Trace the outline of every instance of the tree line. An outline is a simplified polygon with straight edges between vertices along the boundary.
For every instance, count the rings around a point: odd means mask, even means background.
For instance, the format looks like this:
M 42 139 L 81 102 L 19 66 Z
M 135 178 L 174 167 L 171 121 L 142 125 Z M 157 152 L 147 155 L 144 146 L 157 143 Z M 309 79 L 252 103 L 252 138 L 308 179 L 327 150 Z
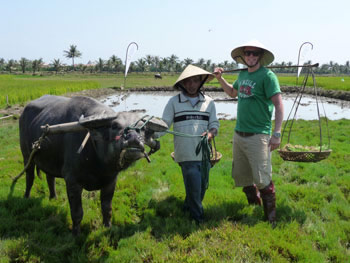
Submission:
M 65 57 L 72 60 L 72 64 L 68 65 L 64 63 L 59 58 L 52 60 L 50 64 L 45 64 L 42 58 L 31 60 L 22 57 L 19 61 L 11 59 L 7 61 L 0 57 L 0 72 L 13 74 L 20 72 L 24 74 L 29 72 L 34 75 L 39 72 L 53 72 L 57 74 L 63 72 L 100 73 L 120 73 L 125 71 L 125 65 L 120 57 L 113 55 L 107 60 L 100 58 L 96 61 L 90 61 L 86 64 L 75 64 L 75 58 L 82 58 L 82 53 L 78 50 L 76 45 L 70 45 L 69 49 L 62 51 Z M 173 54 L 168 57 L 163 58 L 158 56 L 148 55 L 135 61 L 131 62 L 128 72 L 157 72 L 157 73 L 172 72 L 181 73 L 185 67 L 190 64 L 196 65 L 208 71 L 212 72 L 215 67 L 221 67 L 227 70 L 239 68 L 235 61 L 230 62 L 226 60 L 220 63 L 215 63 L 210 60 L 201 58 L 196 61 L 190 58 L 186 58 L 181 61 L 177 55 Z M 345 75 L 350 74 L 350 62 L 348 61 L 343 65 L 330 61 L 329 63 L 323 64 L 316 68 L 314 68 L 314 72 L 318 74 L 322 74 Z M 271 66 L 282 66 L 273 70 L 277 73 L 296 73 L 297 68 L 284 68 L 294 64 L 291 62 L 276 63 L 271 64 Z M 311 64 L 310 60 L 304 64 Z

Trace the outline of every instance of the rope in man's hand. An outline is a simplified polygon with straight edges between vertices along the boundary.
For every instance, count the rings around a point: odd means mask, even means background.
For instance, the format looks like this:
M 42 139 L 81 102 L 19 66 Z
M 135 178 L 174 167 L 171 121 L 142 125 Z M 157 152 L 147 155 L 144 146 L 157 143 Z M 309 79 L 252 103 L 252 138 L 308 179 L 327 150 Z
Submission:
M 211 167 L 211 162 L 210 162 L 212 154 L 212 149 L 208 139 L 208 131 L 203 135 L 194 135 L 177 132 L 167 130 L 166 133 L 168 133 L 172 134 L 176 136 L 187 137 L 191 138 L 192 137 L 201 137 L 201 139 L 197 146 L 195 152 L 197 156 L 201 151 L 202 153 L 202 158 L 201 173 L 202 179 L 206 188 L 207 189 L 208 189 L 209 183 L 209 171 Z M 216 148 L 215 146 L 215 142 L 214 137 L 212 139 L 214 143 L 214 148 Z M 216 149 L 214 149 L 215 151 L 216 153 Z

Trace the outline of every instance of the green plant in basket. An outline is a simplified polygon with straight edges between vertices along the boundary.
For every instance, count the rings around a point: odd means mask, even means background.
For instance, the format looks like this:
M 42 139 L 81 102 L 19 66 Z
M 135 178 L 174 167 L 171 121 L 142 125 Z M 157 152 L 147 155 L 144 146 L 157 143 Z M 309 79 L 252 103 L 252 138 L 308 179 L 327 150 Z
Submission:
M 287 161 L 304 162 L 317 162 L 327 158 L 330 154 L 332 151 L 329 147 L 328 145 L 323 145 L 322 147 L 318 146 L 312 146 L 294 145 L 287 143 L 282 149 L 277 151 L 278 152 L 283 160 Z
M 322 147 L 318 146 L 312 146 L 298 145 L 294 145 L 287 143 L 282 149 L 282 151 L 297 152 L 312 152 L 317 151 L 330 150 L 329 147 L 329 145 L 322 145 Z

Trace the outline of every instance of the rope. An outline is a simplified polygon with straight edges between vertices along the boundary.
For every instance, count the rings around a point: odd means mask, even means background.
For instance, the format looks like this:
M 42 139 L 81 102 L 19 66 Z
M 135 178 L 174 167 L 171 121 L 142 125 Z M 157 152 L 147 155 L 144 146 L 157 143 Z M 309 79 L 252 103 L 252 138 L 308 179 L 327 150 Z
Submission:
M 167 129 L 166 133 L 172 134 L 176 136 L 186 137 L 190 138 L 197 137 L 201 137 L 201 139 L 197 146 L 195 150 L 196 155 L 199 155 L 200 152 L 202 152 L 202 158 L 201 173 L 202 181 L 203 181 L 206 188 L 207 190 L 209 186 L 209 171 L 211 167 L 211 162 L 210 162 L 212 154 L 212 149 L 210 143 L 209 144 L 207 133 L 204 136 L 200 135 L 185 134 L 185 133 L 171 131 Z M 216 154 L 216 149 L 214 137 L 213 139 L 215 151 Z
M 40 148 L 42 142 L 45 138 L 49 130 L 48 126 L 48 124 L 46 128 L 39 139 L 33 143 L 32 147 L 32 151 L 27 162 L 27 163 L 22 171 L 14 178 L 13 179 L 10 189 L 9 197 L 10 196 L 12 196 L 16 183 L 20 177 L 24 174 L 32 162 L 34 156 Z M 38 175 L 40 178 L 40 179 L 42 178 Z
M 27 163 L 21 173 L 19 174 L 14 178 L 13 179 L 13 184 L 15 184 L 17 180 L 21 177 L 28 168 L 30 165 L 36 152 L 39 150 L 42 142 L 45 138 L 48 132 L 48 127 L 46 127 L 45 131 L 44 131 L 39 139 L 33 143 L 32 147 L 32 151 L 27 162 Z
M 206 188 L 207 190 L 209 186 L 209 171 L 211 167 L 210 162 L 211 155 L 212 151 L 210 143 L 209 143 L 207 134 L 204 136 L 202 136 L 201 140 L 198 144 L 196 148 L 196 155 L 198 155 L 201 151 L 202 153 L 202 160 L 201 171 L 202 181 L 203 181 Z
M 154 116 L 150 116 L 146 121 L 144 121 L 144 118 L 148 116 L 149 115 L 146 115 L 144 116 L 138 120 L 133 124 L 128 126 L 128 127 L 124 129 L 124 134 L 127 134 L 129 130 L 135 130 L 139 132 Z M 140 127 L 137 127 L 137 125 L 141 120 L 145 122 L 143 123 Z

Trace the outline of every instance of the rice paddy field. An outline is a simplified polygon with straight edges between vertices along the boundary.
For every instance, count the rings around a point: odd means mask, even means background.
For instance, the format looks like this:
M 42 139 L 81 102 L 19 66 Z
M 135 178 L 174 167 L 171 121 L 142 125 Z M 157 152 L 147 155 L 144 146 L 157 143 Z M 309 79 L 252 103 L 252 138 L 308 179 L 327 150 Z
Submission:
M 126 89 L 138 87 L 159 87 L 172 86 L 178 77 L 178 74 L 164 74 L 162 79 L 155 79 L 152 74 L 143 74 L 133 73 L 128 75 L 124 86 L 124 74 L 75 74 L 38 76 L 24 75 L 0 75 L 0 109 L 8 105 L 20 104 L 24 104 L 29 101 L 39 97 L 45 94 L 60 95 L 71 92 L 75 92 L 83 90 L 105 88 L 119 88 L 123 86 Z M 350 77 L 346 76 L 335 76 L 331 77 L 317 76 L 316 83 L 318 88 L 345 91 L 350 91 Z M 297 82 L 295 76 L 279 75 L 280 86 L 295 86 Z M 230 84 L 237 78 L 237 74 L 228 74 L 224 76 Z M 209 86 L 214 86 L 219 88 L 219 83 L 215 79 L 206 85 Z M 308 79 L 308 86 L 313 86 L 312 80 Z M 302 75 L 299 79 L 299 84 L 302 80 Z
M 350 151 L 349 120 L 328 121 L 332 153 L 328 158 L 316 163 L 308 163 L 284 161 L 275 150 L 272 155 L 273 179 L 276 187 L 277 205 L 277 226 L 273 229 L 264 219 L 262 206 L 249 206 L 242 189 L 235 186 L 231 177 L 232 157 L 232 138 L 235 120 L 222 120 L 219 134 L 216 138 L 217 150 L 223 154 L 222 160 L 211 169 L 208 189 L 203 202 L 205 213 L 205 222 L 197 226 L 182 209 L 185 193 L 180 167 L 172 161 L 170 154 L 173 150 L 173 136 L 168 134 L 160 138 L 161 149 L 151 157 L 151 164 L 142 159 L 126 171 L 119 174 L 113 201 L 112 228 L 103 227 L 98 191 L 83 191 L 83 203 L 84 213 L 81 236 L 73 237 L 70 230 L 72 226 L 64 179 L 56 179 L 58 199 L 48 200 L 49 193 L 45 177 L 35 179 L 31 199 L 24 199 L 25 177 L 20 178 L 11 194 L 10 188 L 13 178 L 23 170 L 23 162 L 19 145 L 18 119 L 10 119 L 0 120 L 0 247 L 0 263 L 15 262 L 350 262 Z M 123 82 L 123 76 L 104 76 L 34 77 L 0 76 L 1 97 L 8 83 L 19 81 L 11 87 L 13 98 L 19 93 L 26 94 L 26 98 L 15 103 L 23 103 L 32 99 L 29 94 L 42 84 L 42 94 L 47 94 L 55 84 L 47 84 L 56 82 L 58 93 L 72 92 L 58 89 L 69 82 L 78 89 L 85 89 L 84 85 L 94 85 L 98 88 L 120 86 Z M 290 143 L 299 145 L 316 146 L 320 143 L 318 121 L 297 120 L 294 124 Z M 177 76 L 166 76 L 160 81 L 145 75 L 130 75 L 126 86 L 168 86 L 176 80 Z M 335 82 L 349 83 L 349 78 L 329 77 Z M 325 88 L 331 89 L 332 85 L 327 81 Z M 228 76 L 230 82 L 236 77 Z M 282 84 L 285 77 L 279 77 Z M 349 86 L 341 90 L 350 90 Z M 323 82 L 320 76 L 318 83 Z

